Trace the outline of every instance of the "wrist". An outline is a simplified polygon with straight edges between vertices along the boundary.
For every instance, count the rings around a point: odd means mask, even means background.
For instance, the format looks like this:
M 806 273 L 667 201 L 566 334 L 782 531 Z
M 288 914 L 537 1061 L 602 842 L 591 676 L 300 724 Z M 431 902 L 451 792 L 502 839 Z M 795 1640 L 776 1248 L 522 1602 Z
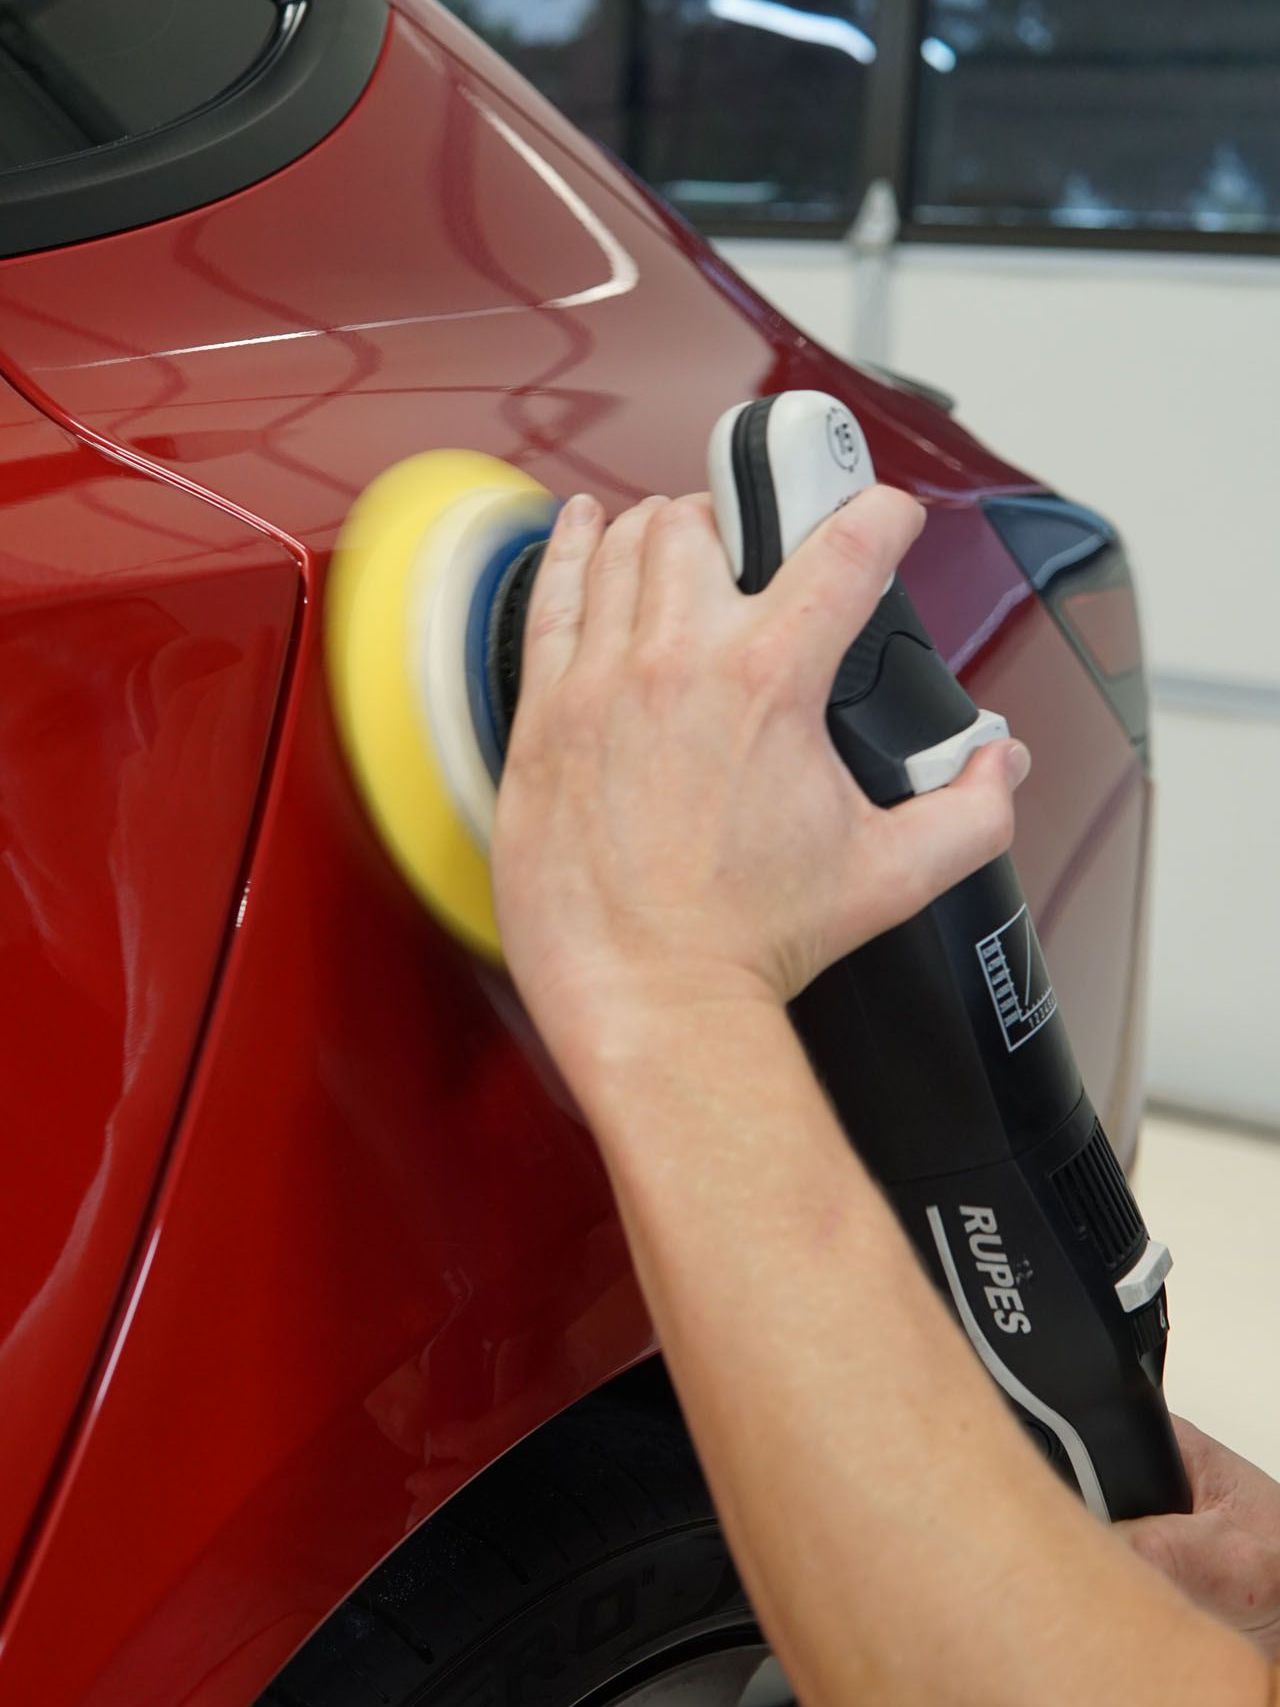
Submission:
M 658 964 L 631 962 L 593 969 L 592 975 L 528 991 L 529 1008 L 563 1075 L 585 1110 L 591 1112 L 660 1062 L 674 1067 L 718 1047 L 717 1039 L 781 1036 L 795 1043 L 783 999 L 766 979 L 748 969 L 723 963 L 668 960 Z

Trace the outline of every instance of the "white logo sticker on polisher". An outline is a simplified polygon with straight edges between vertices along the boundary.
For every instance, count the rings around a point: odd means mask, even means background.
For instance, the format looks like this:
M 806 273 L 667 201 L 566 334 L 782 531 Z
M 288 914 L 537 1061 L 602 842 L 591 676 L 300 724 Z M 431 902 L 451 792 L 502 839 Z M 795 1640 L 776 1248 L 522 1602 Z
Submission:
M 1029 1040 L 1056 1013 L 1057 1001 L 1025 903 L 1010 920 L 976 944 L 976 950 L 1009 1053 Z

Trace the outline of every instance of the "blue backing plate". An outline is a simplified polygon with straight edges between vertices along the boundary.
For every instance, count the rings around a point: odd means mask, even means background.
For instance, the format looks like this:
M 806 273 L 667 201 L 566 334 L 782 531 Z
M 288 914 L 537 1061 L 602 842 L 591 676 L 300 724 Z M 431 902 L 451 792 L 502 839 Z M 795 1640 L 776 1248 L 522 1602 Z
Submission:
M 495 595 L 508 570 L 527 548 L 545 542 L 555 518 L 552 511 L 544 528 L 520 531 L 495 552 L 476 583 L 469 612 L 465 640 L 465 671 L 471 716 L 483 758 L 496 786 L 502 774 L 503 754 L 497 733 L 498 725 L 491 697 L 488 664 L 490 637 Z

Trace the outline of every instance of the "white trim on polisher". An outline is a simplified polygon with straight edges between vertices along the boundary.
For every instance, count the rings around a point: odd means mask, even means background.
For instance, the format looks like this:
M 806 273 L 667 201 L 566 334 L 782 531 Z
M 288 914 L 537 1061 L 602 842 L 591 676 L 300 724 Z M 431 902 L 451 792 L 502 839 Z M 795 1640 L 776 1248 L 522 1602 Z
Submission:
M 494 558 L 522 535 L 550 530 L 556 506 L 552 496 L 484 488 L 457 498 L 432 526 L 415 553 L 408 634 L 410 672 L 449 792 L 473 839 L 486 852 L 492 836 L 497 791 L 473 724 L 466 672 L 468 622 L 477 585 Z
M 875 470 L 862 427 L 850 409 L 834 396 L 814 390 L 797 390 L 780 394 L 770 401 L 762 445 L 756 448 L 754 475 L 759 499 L 775 513 L 783 561 L 787 558 L 822 521 L 860 492 L 875 483 Z M 764 400 L 733 406 L 716 421 L 708 445 L 708 481 L 719 530 L 736 580 L 742 579 L 744 553 L 743 493 L 739 489 L 734 452 L 735 427 L 746 410 L 762 407 Z
M 707 477 L 718 531 L 729 561 L 734 580 L 740 582 L 743 571 L 743 524 L 741 503 L 734 471 L 732 450 L 734 426 L 750 404 L 744 402 L 725 411 L 717 420 L 709 437 L 707 459 Z

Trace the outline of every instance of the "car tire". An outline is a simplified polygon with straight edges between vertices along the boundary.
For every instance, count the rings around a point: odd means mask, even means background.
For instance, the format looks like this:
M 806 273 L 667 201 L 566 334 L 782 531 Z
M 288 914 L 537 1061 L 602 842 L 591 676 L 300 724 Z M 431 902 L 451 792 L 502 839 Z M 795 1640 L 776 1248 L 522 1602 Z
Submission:
M 259 1707 L 586 1707 L 664 1707 L 777 1707 L 793 1698 L 764 1645 L 732 1563 L 679 1413 L 602 1398 L 587 1401 L 508 1453 L 405 1542 L 315 1634 L 261 1699 Z

